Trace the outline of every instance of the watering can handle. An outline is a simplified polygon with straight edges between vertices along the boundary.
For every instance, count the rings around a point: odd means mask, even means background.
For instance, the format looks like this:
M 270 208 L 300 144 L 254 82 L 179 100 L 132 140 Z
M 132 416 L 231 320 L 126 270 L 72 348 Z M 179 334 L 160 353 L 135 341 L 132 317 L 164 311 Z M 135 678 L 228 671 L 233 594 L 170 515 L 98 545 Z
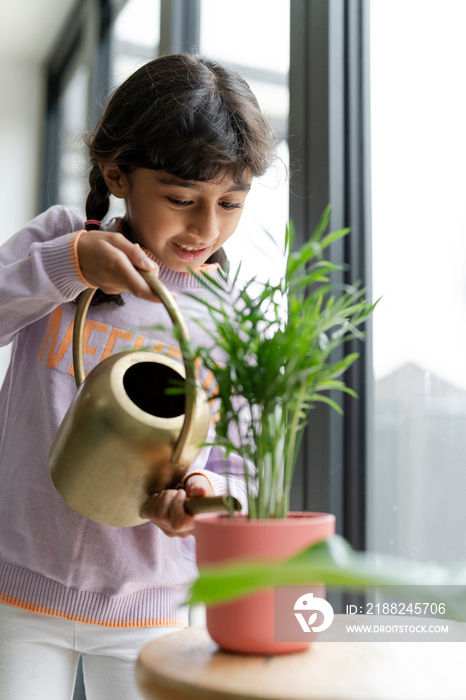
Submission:
M 179 461 L 185 446 L 189 441 L 194 424 L 196 397 L 196 378 L 194 360 L 183 352 L 183 358 L 186 376 L 185 406 L 184 413 L 185 419 L 177 442 L 175 446 L 171 462 L 175 463 Z M 91 288 L 83 293 L 78 304 L 75 319 L 73 333 L 73 360 L 76 384 L 78 388 L 83 383 L 85 378 L 83 354 L 83 335 L 87 312 L 96 290 Z M 174 298 L 159 279 L 153 272 L 138 270 L 164 305 L 173 323 L 178 329 L 181 348 L 190 342 L 190 336 L 184 320 Z

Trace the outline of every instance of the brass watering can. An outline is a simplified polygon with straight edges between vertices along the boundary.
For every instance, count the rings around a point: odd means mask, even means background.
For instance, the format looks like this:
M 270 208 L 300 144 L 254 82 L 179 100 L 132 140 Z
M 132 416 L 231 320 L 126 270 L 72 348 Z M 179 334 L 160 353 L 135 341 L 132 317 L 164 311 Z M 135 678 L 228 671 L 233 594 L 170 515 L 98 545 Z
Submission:
M 82 295 L 77 308 L 73 334 L 73 357 L 75 377 L 78 391 L 59 429 L 50 452 L 49 463 L 53 483 L 66 502 L 78 513 L 98 523 L 119 527 L 132 526 L 147 522 L 142 512 L 150 495 L 164 489 L 177 487 L 200 450 L 199 445 L 205 441 L 210 421 L 210 411 L 205 393 L 196 379 L 194 362 L 184 356 L 184 366 L 168 356 L 138 350 L 121 352 L 104 359 L 85 377 L 83 359 L 83 335 L 86 315 L 95 290 L 90 288 Z M 155 274 L 150 272 L 140 271 L 164 305 L 173 323 L 177 326 L 181 343 L 189 342 L 189 333 L 175 300 Z M 228 510 L 228 497 L 186 498 L 185 509 L 188 513 Z M 166 388 L 173 385 L 173 380 L 184 380 L 185 394 L 165 395 Z M 234 509 L 239 510 L 240 504 L 232 499 Z

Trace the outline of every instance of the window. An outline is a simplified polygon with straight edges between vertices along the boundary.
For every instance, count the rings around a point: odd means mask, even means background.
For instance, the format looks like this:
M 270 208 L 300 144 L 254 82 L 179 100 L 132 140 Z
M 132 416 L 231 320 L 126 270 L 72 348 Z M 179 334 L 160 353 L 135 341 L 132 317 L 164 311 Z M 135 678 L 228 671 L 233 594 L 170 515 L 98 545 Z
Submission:
M 104 89 L 101 80 L 103 71 L 101 63 L 102 53 L 97 36 L 104 36 L 104 23 L 99 27 L 99 22 L 104 15 L 102 3 L 100 15 L 96 15 L 94 3 L 89 0 L 84 0 L 77 5 L 48 65 L 47 88 L 46 138 L 44 160 L 44 174 L 42 181 L 41 206 L 42 210 L 58 202 L 79 210 L 83 209 L 87 190 L 86 150 L 82 137 L 98 114 L 99 97 Z
M 200 52 L 208 57 L 217 59 L 237 69 L 250 85 L 278 138 L 278 153 L 279 159 L 267 174 L 254 183 L 247 200 L 243 217 L 237 230 L 225 247 L 231 265 L 235 269 L 241 261 L 240 279 L 249 279 L 256 275 L 261 279 L 281 275 L 283 268 L 282 252 L 288 215 L 288 174 L 289 161 L 287 140 L 288 134 L 289 93 L 288 83 L 289 61 L 289 0 L 255 0 L 254 4 L 246 0 L 236 0 L 233 13 L 229 2 L 215 0 L 201 0 Z M 258 28 L 265 24 L 267 28 L 258 41 Z
M 351 244 L 336 249 L 334 262 L 349 264 L 352 279 L 360 278 L 367 283 L 367 259 L 369 228 L 367 221 L 367 125 L 364 115 L 366 51 L 364 37 L 368 0 L 346 0 L 340 3 L 279 0 L 237 0 L 234 7 L 225 0 L 101 0 L 99 4 L 84 0 L 79 5 L 78 20 L 64 29 L 62 47 L 50 64 L 49 95 L 49 156 L 44 168 L 47 191 L 43 208 L 66 197 L 82 210 L 87 191 L 86 172 L 78 175 L 77 166 L 67 172 L 65 165 L 76 133 L 86 118 L 93 125 L 108 92 L 143 62 L 158 55 L 194 49 L 237 68 L 250 84 L 278 136 L 280 160 L 268 174 L 253 186 L 240 227 L 225 248 L 234 269 L 242 260 L 241 278 L 268 278 L 283 273 L 281 252 L 288 217 L 295 223 L 298 244 L 310 235 L 327 204 L 332 203 L 332 228 L 352 226 Z M 364 547 L 365 479 L 367 428 L 370 418 L 368 371 L 369 343 L 355 348 L 363 353 L 358 369 L 348 379 L 361 398 L 345 407 L 345 420 L 321 407 L 315 409 L 311 429 L 305 437 L 292 505 L 295 509 L 331 511 L 336 514 L 339 530 L 358 546 Z M 121 213 L 115 204 L 110 215 Z M 292 171 L 291 188 L 288 181 L 288 169 Z M 83 24 L 84 7 L 88 24 Z M 56 173 L 59 163 L 63 178 Z M 76 166 L 81 154 L 74 155 Z
M 464 69 L 466 54 L 463 32 L 466 21 L 466 6 L 462 0 L 451 0 L 443 4 L 422 0 L 393 0 L 389 3 L 371 3 L 373 258 L 374 297 L 382 297 L 374 316 L 374 367 L 375 373 L 374 460 L 368 483 L 368 543 L 371 549 L 424 559 L 463 559 L 465 550 L 464 517 L 466 437 L 466 170 L 466 133 L 464 125 Z
M 112 75 L 114 88 L 121 83 L 141 65 L 157 56 L 160 38 L 160 0 L 128 0 L 123 6 L 116 18 L 113 27 L 113 56 Z
M 44 175 L 42 182 L 41 208 L 45 209 L 56 202 L 78 209 L 82 208 L 87 188 L 87 178 L 86 171 L 83 167 L 85 163 L 85 149 L 82 136 L 89 126 L 89 114 L 92 108 L 96 82 L 93 73 L 95 63 L 93 59 L 95 30 L 91 6 L 87 0 L 76 7 L 67 30 L 61 38 L 48 66 L 48 77 L 46 135 L 44 167 Z
M 115 16 L 112 26 L 111 55 L 111 92 L 142 65 L 158 55 L 160 36 L 160 0 L 127 0 Z M 111 198 L 110 202 L 109 218 L 123 216 L 125 212 L 124 201 L 119 199 Z
M 95 124 L 108 94 L 140 65 L 157 55 L 160 33 L 160 0 L 128 0 L 124 2 L 110 1 L 101 3 L 99 8 L 87 1 L 78 6 L 69 28 L 65 32 L 49 67 L 48 124 L 47 154 L 44 180 L 43 209 L 56 201 L 80 211 L 84 209 L 88 188 L 87 152 L 82 135 Z M 112 203 L 111 215 L 121 214 L 122 210 L 118 203 Z
M 61 127 L 59 133 L 59 147 L 57 193 L 57 200 L 64 205 L 77 209 L 81 209 L 87 188 L 87 180 L 86 176 L 87 166 L 86 153 L 82 135 L 88 128 L 88 103 L 90 72 L 89 68 L 84 62 L 78 62 L 64 78 L 64 87 L 60 99 L 60 117 Z
M 242 278 L 252 277 L 260 269 L 266 276 L 282 274 L 281 254 L 288 217 L 288 162 L 287 129 L 289 105 L 288 73 L 289 69 L 289 0 L 258 0 L 252 7 L 242 0 L 233 15 L 228 11 L 228 23 L 224 18 L 230 4 L 222 1 L 202 0 L 199 13 L 197 0 L 189 5 L 163 5 L 161 0 L 115 0 L 109 5 L 110 21 L 105 13 L 90 19 L 87 14 L 79 14 L 79 21 L 85 25 L 73 45 L 68 41 L 67 58 L 58 67 L 54 90 L 55 110 L 49 142 L 52 151 L 49 162 L 44 207 L 56 201 L 83 210 L 87 190 L 86 150 L 81 136 L 97 119 L 105 96 L 142 64 L 159 54 L 162 35 L 164 39 L 163 47 L 166 52 L 193 49 L 197 40 L 200 52 L 233 65 L 249 82 L 278 137 L 278 160 L 270 172 L 255 184 L 249 197 L 241 226 L 227 246 L 227 254 L 234 268 L 242 258 L 241 273 Z M 108 45 L 85 39 L 84 35 L 104 35 L 103 28 L 110 35 Z M 262 23 L 267 17 L 267 34 L 257 43 L 257 27 Z M 121 215 L 123 211 L 121 202 L 112 201 L 110 216 Z M 238 35 L 247 50 L 238 52 Z M 257 266 L 258 254 L 265 261 Z M 244 13 L 248 14 L 249 22 L 243 22 Z M 95 32 L 96 20 L 101 29 Z M 269 234 L 277 244 L 270 243 Z M 161 20 L 165 26 L 161 33 Z

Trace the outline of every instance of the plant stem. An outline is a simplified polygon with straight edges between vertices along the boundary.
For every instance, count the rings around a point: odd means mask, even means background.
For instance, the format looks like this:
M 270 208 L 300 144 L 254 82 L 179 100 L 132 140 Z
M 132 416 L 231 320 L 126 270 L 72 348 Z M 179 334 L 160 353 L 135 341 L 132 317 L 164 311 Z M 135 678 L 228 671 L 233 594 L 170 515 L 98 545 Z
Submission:
M 288 513 L 291 486 L 296 458 L 296 450 L 298 449 L 297 438 L 299 432 L 300 416 L 306 392 L 306 383 L 304 380 L 300 385 L 298 394 L 294 408 L 285 457 L 285 477 L 284 481 L 285 489 L 284 499 L 285 505 L 285 514 L 281 517 L 286 517 Z

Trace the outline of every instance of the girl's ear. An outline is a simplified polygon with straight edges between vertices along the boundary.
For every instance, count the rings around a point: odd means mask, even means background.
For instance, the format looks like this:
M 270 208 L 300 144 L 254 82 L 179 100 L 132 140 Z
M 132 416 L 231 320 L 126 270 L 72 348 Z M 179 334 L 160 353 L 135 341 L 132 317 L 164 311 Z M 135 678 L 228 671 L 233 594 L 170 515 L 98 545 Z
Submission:
M 130 185 L 128 177 L 125 173 L 124 174 L 116 163 L 108 163 L 100 166 L 103 177 L 111 194 L 118 198 L 126 198 L 130 191 Z

